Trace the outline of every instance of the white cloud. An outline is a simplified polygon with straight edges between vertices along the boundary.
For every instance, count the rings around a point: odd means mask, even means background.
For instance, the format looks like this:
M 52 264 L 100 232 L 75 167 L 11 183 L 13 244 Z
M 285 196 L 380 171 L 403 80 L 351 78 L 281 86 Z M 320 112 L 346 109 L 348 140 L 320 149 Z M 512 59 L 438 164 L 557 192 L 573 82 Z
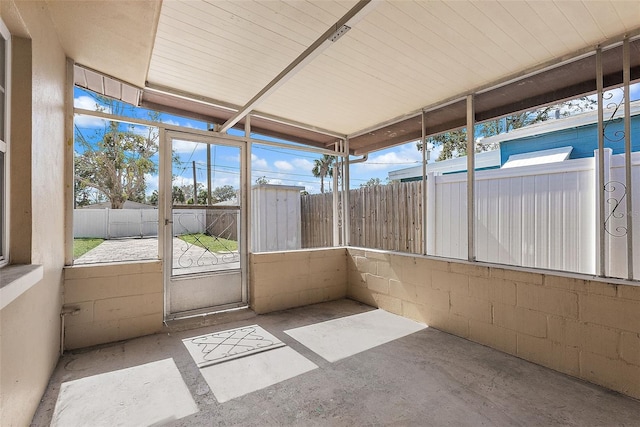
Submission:
M 238 155 L 233 156 L 231 155 L 223 156 L 223 160 L 228 161 L 226 162 L 231 162 L 239 164 L 241 160 L 240 157 L 239 153 Z
M 192 141 L 177 140 L 173 140 L 172 149 L 177 154 L 191 154 L 192 152 L 206 150 L 206 144 L 191 142 Z
M 436 146 L 434 146 L 431 150 L 429 163 L 435 162 L 438 158 L 439 157 L 442 150 L 442 146 L 440 145 Z
M 190 122 L 187 121 L 183 123 L 178 123 L 180 122 L 170 119 L 161 119 L 161 122 L 168 125 L 194 129 L 199 129 Z
M 300 170 L 309 171 L 309 172 L 313 169 L 314 163 L 306 159 L 301 158 L 297 158 L 292 161 L 292 162 L 294 166 Z
M 147 194 L 151 194 L 154 190 L 158 190 L 159 180 L 159 176 L 157 175 L 146 174 L 144 175 L 146 186 L 146 192 Z
M 74 117 L 74 121 L 75 125 L 81 128 L 99 128 L 104 127 L 106 120 L 101 118 L 84 115 L 76 115 Z M 98 105 L 95 99 L 85 94 L 74 99 L 74 107 L 76 108 L 93 111 L 98 111 Z M 110 109 L 103 107 L 103 111 L 108 113 Z
M 190 178 L 182 176 L 175 176 L 172 181 L 172 186 L 193 186 L 193 178 Z
M 304 182 L 297 182 L 296 185 L 299 186 L 304 187 L 307 192 L 311 194 L 319 193 L 320 189 L 319 185 L 314 185 Z
M 410 143 L 392 149 L 381 154 L 370 156 L 367 162 L 357 164 L 353 166 L 357 170 L 370 172 L 375 171 L 389 170 L 418 165 L 422 160 L 422 153 L 416 149 L 415 143 Z
M 83 95 L 74 99 L 74 107 L 76 108 L 88 110 L 93 111 L 98 111 L 98 104 L 96 100 L 89 96 Z M 102 111 L 108 112 L 109 108 L 103 107 Z
M 295 169 L 294 166 L 290 163 L 286 161 L 280 160 L 278 160 L 274 162 L 274 166 L 279 170 L 284 171 L 291 171 Z
M 135 125 L 132 129 L 134 134 L 136 134 L 145 137 L 145 138 L 149 136 L 150 128 L 146 126 L 139 125 Z
M 268 164 L 266 160 L 258 157 L 258 156 L 252 153 L 252 167 L 259 169 L 266 169 L 268 168 Z
M 74 124 L 81 129 L 86 128 L 103 128 L 107 121 L 101 118 L 84 115 L 80 115 L 76 114 L 74 117 Z

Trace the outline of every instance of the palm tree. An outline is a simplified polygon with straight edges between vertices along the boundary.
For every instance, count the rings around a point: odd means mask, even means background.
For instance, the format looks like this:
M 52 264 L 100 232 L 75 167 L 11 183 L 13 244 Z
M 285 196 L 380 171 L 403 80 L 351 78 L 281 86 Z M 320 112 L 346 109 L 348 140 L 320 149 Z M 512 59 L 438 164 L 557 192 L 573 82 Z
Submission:
M 321 185 L 320 189 L 321 193 L 324 193 L 324 178 L 327 176 L 333 177 L 333 163 L 336 157 L 324 154 L 321 159 L 315 159 L 312 171 L 313 176 L 317 178 L 319 177 L 321 181 Z

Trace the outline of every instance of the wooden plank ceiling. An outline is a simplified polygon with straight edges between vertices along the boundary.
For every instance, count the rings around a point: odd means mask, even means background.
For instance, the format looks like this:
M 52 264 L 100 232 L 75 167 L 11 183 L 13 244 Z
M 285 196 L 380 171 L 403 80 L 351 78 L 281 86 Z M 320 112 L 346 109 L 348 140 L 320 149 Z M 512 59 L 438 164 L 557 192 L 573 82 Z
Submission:
M 553 62 L 595 49 L 598 44 L 626 34 L 637 35 L 640 31 L 640 1 L 461 1 L 377 0 L 349 24 L 352 28 L 335 42 L 327 44 L 256 106 L 254 112 L 260 114 L 268 132 L 268 118 L 278 118 L 331 132 L 301 132 L 299 126 L 294 139 L 322 147 L 336 140 L 336 135 L 352 136 L 352 151 L 360 153 L 415 138 L 415 112 L 492 86 Z M 142 103 L 197 111 L 197 115 L 210 117 L 222 123 L 257 94 L 321 35 L 356 5 L 357 0 L 288 0 L 280 1 L 163 0 L 146 74 L 147 87 L 163 91 L 145 90 Z M 583 80 L 595 80 L 595 70 L 590 63 L 581 63 L 579 77 L 568 67 L 564 73 L 548 74 L 540 82 L 528 76 L 530 93 L 523 97 L 517 84 L 504 86 L 501 92 L 487 92 L 477 99 L 487 118 L 525 107 L 530 100 L 544 101 L 562 95 L 553 84 L 592 90 Z M 460 105 L 454 105 L 427 113 L 435 127 L 458 124 Z M 383 123 L 407 115 L 405 125 L 379 129 Z M 198 98 L 198 107 L 186 105 L 184 99 Z M 612 73 L 619 71 L 621 58 L 612 56 L 611 61 L 619 61 Z M 181 104 L 171 98 L 170 93 L 180 94 Z M 542 82 L 550 86 L 534 90 Z M 278 132 L 287 134 L 281 123 Z M 640 67 L 640 59 L 631 62 Z M 640 50 L 635 42 L 634 54 Z

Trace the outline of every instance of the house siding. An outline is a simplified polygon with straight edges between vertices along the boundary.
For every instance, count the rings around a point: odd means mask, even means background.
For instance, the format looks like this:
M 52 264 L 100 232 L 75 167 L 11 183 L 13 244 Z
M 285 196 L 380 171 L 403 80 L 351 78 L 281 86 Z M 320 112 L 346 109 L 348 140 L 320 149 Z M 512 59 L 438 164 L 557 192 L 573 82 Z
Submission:
M 500 142 L 501 165 L 504 165 L 511 155 L 520 154 L 568 146 L 574 147 L 569 158 L 573 159 L 593 157 L 598 144 L 597 122 L 589 125 L 546 133 Z M 614 155 L 624 153 L 624 123 L 621 119 L 608 122 L 605 133 L 605 146 L 612 149 Z M 631 121 L 631 133 L 632 151 L 640 151 L 640 116 L 632 116 Z

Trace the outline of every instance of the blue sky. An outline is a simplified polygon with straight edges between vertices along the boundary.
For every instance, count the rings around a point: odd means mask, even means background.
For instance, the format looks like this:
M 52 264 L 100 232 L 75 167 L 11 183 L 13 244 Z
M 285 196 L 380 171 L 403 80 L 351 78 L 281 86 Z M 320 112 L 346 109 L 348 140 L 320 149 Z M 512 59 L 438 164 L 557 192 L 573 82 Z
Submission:
M 271 184 L 291 185 L 303 187 L 310 193 L 320 193 L 320 179 L 312 176 L 313 160 L 320 158 L 320 154 L 253 143 L 252 152 L 252 182 L 259 177 L 265 177 Z M 416 148 L 415 141 L 383 150 L 371 153 L 367 162 L 352 165 L 350 170 L 351 188 L 356 188 L 372 178 L 379 178 L 384 184 L 390 171 L 419 165 L 421 161 L 421 154 Z M 174 154 L 179 157 L 181 165 L 174 165 L 173 173 L 176 177 L 175 185 L 193 185 L 193 162 L 196 161 L 196 181 L 206 184 L 206 145 L 182 141 L 174 142 Z M 239 153 L 237 149 L 217 146 L 212 152 L 213 188 L 224 185 L 238 186 L 239 178 Z M 105 120 L 86 116 L 76 116 L 76 125 L 85 136 L 95 134 L 96 130 L 104 128 Z M 164 123 L 202 130 L 206 129 L 206 123 L 166 114 L 162 114 L 161 119 Z M 89 110 L 95 110 L 97 101 L 86 91 L 76 87 L 75 92 L 75 106 Z M 120 114 L 127 116 L 142 118 L 148 118 L 148 110 L 126 106 Z M 158 188 L 158 175 L 154 174 L 146 177 L 148 195 Z M 631 100 L 640 99 L 640 84 L 631 86 Z M 439 154 L 438 147 L 433 148 L 431 162 L 435 161 Z M 141 126 L 135 126 L 134 131 L 142 133 L 148 132 L 148 128 Z M 614 97 L 610 102 L 619 101 L 621 91 L 613 90 Z M 325 191 L 331 187 L 330 180 L 325 180 Z M 238 136 L 242 132 L 231 130 Z M 271 141 L 278 141 L 271 138 L 262 138 Z M 257 135 L 252 135 L 256 138 L 261 138 Z
M 271 146 L 264 144 L 252 144 L 252 180 L 264 176 L 272 184 L 292 185 L 304 187 L 310 193 L 320 193 L 320 179 L 313 177 L 311 171 L 315 159 L 319 159 L 322 155 L 305 151 Z M 351 170 L 351 187 L 355 188 L 366 182 L 371 178 L 379 178 L 382 182 L 386 181 L 388 171 L 418 165 L 421 160 L 421 154 L 417 149 L 414 142 L 370 154 L 368 162 L 352 165 Z M 196 178 L 198 182 L 206 183 L 206 146 L 185 141 L 174 142 L 173 153 L 180 158 L 182 166 L 173 165 L 177 185 L 193 185 L 193 166 L 191 162 L 196 161 Z M 215 158 L 213 173 L 215 180 L 211 187 L 226 185 L 238 185 L 239 158 L 237 149 L 217 146 L 212 154 Z M 87 116 L 76 116 L 75 123 L 82 133 L 87 137 L 104 128 L 105 120 Z M 166 114 L 162 114 L 161 119 L 164 123 L 198 129 L 206 129 L 206 123 Z M 96 110 L 96 100 L 81 88 L 75 88 L 75 107 L 90 110 Z M 121 113 L 129 117 L 148 118 L 146 109 L 128 107 Z M 149 194 L 158 188 L 158 175 L 149 175 L 147 179 L 147 193 Z M 143 126 L 135 126 L 135 132 L 146 133 L 147 129 Z M 325 180 L 325 192 L 331 184 Z M 273 142 L 278 140 L 262 137 Z M 256 134 L 254 138 L 262 138 Z

